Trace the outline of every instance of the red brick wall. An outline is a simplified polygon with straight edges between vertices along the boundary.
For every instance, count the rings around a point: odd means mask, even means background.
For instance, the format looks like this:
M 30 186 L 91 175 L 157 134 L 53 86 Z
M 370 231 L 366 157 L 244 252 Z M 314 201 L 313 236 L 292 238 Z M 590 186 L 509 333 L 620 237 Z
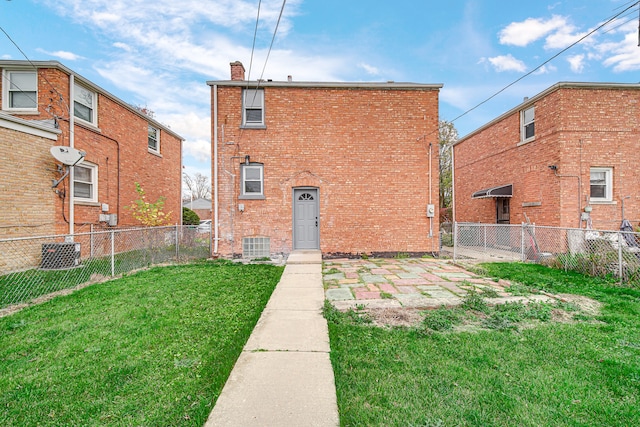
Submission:
M 438 252 L 438 93 L 437 89 L 421 90 L 401 90 L 289 87 L 265 87 L 265 105 L 266 129 L 241 129 L 241 87 L 218 86 L 218 113 L 220 201 L 220 252 L 225 255 L 242 253 L 242 237 L 270 236 L 272 253 L 289 253 L 292 249 L 292 188 L 306 186 L 319 188 L 320 204 L 320 246 L 323 253 Z M 239 164 L 247 154 L 253 162 L 264 163 L 265 200 L 238 200 L 240 175 Z M 426 215 L 427 202 L 436 205 L 436 212 L 431 224 Z M 429 175 L 429 154 L 431 150 L 431 190 Z M 244 203 L 245 212 L 238 212 L 238 203 Z
M 102 227 L 107 224 L 99 222 L 99 215 L 103 213 L 118 214 L 118 227 L 140 225 L 125 207 L 131 206 L 138 197 L 134 183 L 138 182 L 146 192 L 148 201 L 155 202 L 161 195 L 166 198 L 164 212 L 172 212 L 171 224 L 180 223 L 181 143 L 180 139 L 162 130 L 160 134 L 160 156 L 148 152 L 148 120 L 98 92 L 98 127 L 87 126 L 75 120 L 74 147 L 87 153 L 85 160 L 98 166 L 98 203 L 92 204 L 77 202 L 75 206 L 75 232 L 89 231 L 91 226 Z M 69 97 L 69 77 L 63 70 L 50 68 L 38 70 L 39 114 L 15 115 L 28 120 L 40 120 L 51 119 L 53 114 L 60 117 L 59 123 L 62 134 L 57 145 L 70 145 L 68 101 Z M 62 199 L 56 200 L 56 233 L 68 233 L 69 205 L 69 182 L 68 178 L 57 188 L 65 193 L 64 204 Z M 103 212 L 101 208 L 102 203 L 109 204 L 109 211 Z M 51 114 L 44 111 L 48 106 Z M 51 185 L 49 181 L 41 185 Z M 60 177 L 54 173 L 52 177 Z
M 511 114 L 491 126 L 464 140 L 455 146 L 455 201 L 457 221 L 495 223 L 495 199 L 471 199 L 471 194 L 480 189 L 502 184 L 513 183 L 513 197 L 511 201 L 511 223 L 523 223 L 526 214 L 532 222 L 541 225 L 572 227 L 585 226 L 579 215 L 589 203 L 593 208 L 591 215 L 594 228 L 618 229 L 622 218 L 622 198 L 628 196 L 624 203 L 625 217 L 637 225 L 640 220 L 640 175 L 638 165 L 640 161 L 640 89 L 630 89 L 562 87 L 535 100 L 536 128 L 535 141 L 519 146 L 519 111 Z M 590 203 L 590 167 L 613 167 L 613 203 Z M 548 165 L 557 165 L 557 175 L 549 169 Z

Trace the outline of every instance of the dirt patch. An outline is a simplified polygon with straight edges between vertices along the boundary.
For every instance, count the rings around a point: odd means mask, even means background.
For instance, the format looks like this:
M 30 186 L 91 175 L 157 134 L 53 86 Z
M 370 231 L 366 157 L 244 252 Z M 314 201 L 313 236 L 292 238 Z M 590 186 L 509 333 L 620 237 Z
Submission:
M 423 317 L 420 310 L 409 308 L 377 308 L 375 309 L 365 309 L 359 312 L 363 313 L 370 318 L 375 326 L 384 327 L 408 327 L 415 326 L 421 322 Z
M 576 314 L 582 314 L 589 318 L 595 317 L 600 314 L 602 303 L 587 297 L 578 295 L 564 294 L 555 295 L 547 294 L 551 299 L 548 304 L 559 302 L 573 305 L 576 309 L 572 310 L 568 307 L 559 306 L 552 309 L 550 322 L 530 321 L 518 322 L 518 329 L 529 329 L 545 323 L 577 323 Z M 368 318 L 374 326 L 387 328 L 394 327 L 418 327 L 424 319 L 426 309 L 406 308 L 367 308 L 356 310 L 359 316 Z M 482 324 L 488 316 L 483 313 L 473 311 L 469 316 L 465 316 L 461 323 L 453 327 L 454 332 L 475 332 L 486 329 Z M 581 321 L 595 321 L 585 319 Z

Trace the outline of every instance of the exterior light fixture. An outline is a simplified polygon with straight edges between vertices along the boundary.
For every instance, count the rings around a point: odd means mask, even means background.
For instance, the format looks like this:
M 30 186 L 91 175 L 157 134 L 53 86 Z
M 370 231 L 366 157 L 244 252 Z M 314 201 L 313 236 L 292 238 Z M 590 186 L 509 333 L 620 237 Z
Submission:
M 244 162 L 247 167 L 250 163 L 250 157 L 251 156 L 247 155 L 246 154 Z

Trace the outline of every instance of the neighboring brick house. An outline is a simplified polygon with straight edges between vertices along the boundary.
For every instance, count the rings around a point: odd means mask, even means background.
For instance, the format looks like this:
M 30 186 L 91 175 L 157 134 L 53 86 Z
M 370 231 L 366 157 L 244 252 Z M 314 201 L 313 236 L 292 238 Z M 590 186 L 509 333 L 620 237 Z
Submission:
M 55 233 L 54 213 L 57 198 L 51 189 L 51 181 L 52 173 L 55 169 L 49 149 L 52 145 L 56 145 L 61 131 L 47 124 L 24 120 L 0 112 L 0 150 L 2 157 L 0 164 L 0 238 L 21 237 L 27 235 L 51 235 Z
M 573 228 L 591 226 L 597 229 L 618 229 L 624 216 L 636 226 L 640 220 L 640 84 L 584 83 L 571 83 L 561 82 L 547 89 L 454 143 L 454 193 L 455 221 L 462 222 L 504 223 L 519 224 L 528 220 L 538 225 L 568 227 Z
M 212 89 L 212 155 L 213 161 L 214 228 L 218 239 L 213 255 L 255 257 L 277 254 L 287 254 L 294 250 L 317 249 L 328 255 L 393 254 L 403 253 L 414 254 L 438 252 L 438 94 L 442 85 L 405 83 L 318 83 L 287 81 L 246 81 L 243 64 L 236 62 L 231 64 L 231 80 L 208 82 Z
M 56 61 L 24 61 L 2 60 L 0 66 L 2 73 L 0 88 L 2 112 L 24 120 L 46 123 L 59 130 L 57 141 L 50 141 L 50 145 L 40 144 L 31 152 L 26 152 L 22 163 L 10 158 L 13 168 L 21 172 L 13 175 L 4 185 L 20 187 L 25 180 L 44 197 L 38 200 L 30 200 L 24 209 L 50 213 L 57 234 L 76 233 L 107 226 L 111 218 L 111 225 L 124 226 L 140 225 L 126 208 L 139 198 L 134 183 L 139 182 L 147 194 L 147 200 L 154 201 L 161 196 L 165 196 L 165 212 L 172 211 L 173 222 L 181 222 L 181 147 L 183 138 L 136 108 L 122 101 Z M 74 186 L 73 203 L 70 203 L 70 177 L 66 179 L 53 189 L 52 180 L 60 178 L 63 172 L 57 167 L 59 163 L 48 153 L 52 145 L 72 146 L 87 153 L 84 161 L 74 168 Z M 31 162 L 33 158 L 46 164 L 36 166 L 37 170 L 25 170 L 23 162 Z M 21 225 L 25 234 L 30 234 L 32 224 L 27 221 Z M 49 207 L 49 198 L 46 194 L 55 195 L 55 208 Z M 70 210 L 73 205 L 74 226 L 69 226 Z M 1 207 L 2 215 L 14 215 Z M 23 218 L 15 217 L 13 222 L 20 222 Z

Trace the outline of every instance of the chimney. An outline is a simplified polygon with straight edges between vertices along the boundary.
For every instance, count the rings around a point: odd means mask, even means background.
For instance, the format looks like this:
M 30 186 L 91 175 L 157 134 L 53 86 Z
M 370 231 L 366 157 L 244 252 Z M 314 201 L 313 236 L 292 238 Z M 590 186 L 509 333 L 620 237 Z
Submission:
M 237 80 L 241 81 L 245 80 L 245 69 L 243 65 L 240 61 L 238 61 L 230 63 L 231 69 L 231 80 L 235 81 Z

